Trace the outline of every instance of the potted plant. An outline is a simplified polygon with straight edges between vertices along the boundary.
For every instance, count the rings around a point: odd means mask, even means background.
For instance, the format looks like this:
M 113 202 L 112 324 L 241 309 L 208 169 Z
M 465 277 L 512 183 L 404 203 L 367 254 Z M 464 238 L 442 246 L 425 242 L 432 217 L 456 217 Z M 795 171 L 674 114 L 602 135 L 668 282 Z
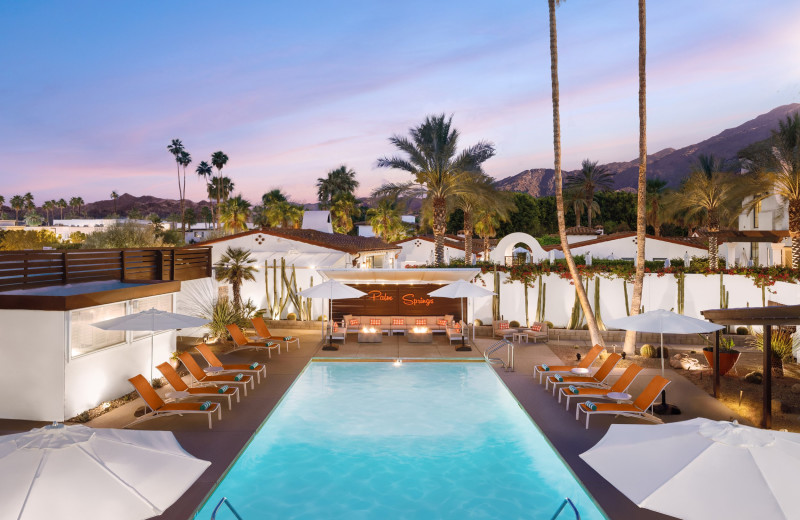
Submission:
M 719 373 L 723 375 L 730 371 L 736 363 L 741 353 L 733 348 L 735 345 L 733 340 L 728 338 L 720 338 L 719 355 L 720 364 L 719 369 Z M 703 347 L 703 353 L 710 367 L 714 368 L 714 350 L 713 346 Z

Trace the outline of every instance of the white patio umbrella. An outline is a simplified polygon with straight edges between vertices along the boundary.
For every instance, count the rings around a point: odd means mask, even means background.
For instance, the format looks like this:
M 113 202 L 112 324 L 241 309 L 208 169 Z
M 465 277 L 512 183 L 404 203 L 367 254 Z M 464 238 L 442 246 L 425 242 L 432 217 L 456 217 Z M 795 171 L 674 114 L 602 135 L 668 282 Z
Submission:
M 603 477 L 639 506 L 686 520 L 705 520 L 713 518 L 724 518 L 730 520 L 775 519 L 800 519 L 800 498 L 795 485 L 800 475 L 800 435 L 795 433 L 764 430 L 729 422 L 697 418 L 692 420 L 656 425 L 614 424 L 595 446 L 580 456 Z
M 310 298 L 325 298 L 329 300 L 330 310 L 329 319 L 332 319 L 332 301 L 335 299 L 357 298 L 365 295 L 366 293 L 337 281 L 333 280 L 329 280 L 321 284 L 309 288 L 299 292 L 299 295 Z M 332 339 L 329 338 L 328 345 L 323 346 L 323 349 L 336 350 L 332 343 Z M 323 320 L 323 338 L 325 323 Z
M 487 289 L 483 288 L 464 280 L 458 280 L 428 293 L 435 297 L 458 298 L 462 299 L 461 303 L 462 311 L 462 318 L 464 317 L 463 306 L 463 298 L 471 298 L 478 297 L 491 296 L 495 293 Z M 462 334 L 462 346 L 458 350 L 470 350 L 465 345 L 464 338 L 464 334 Z
M 95 429 L 80 425 L 69 426 L 56 425 L 0 437 L 0 520 L 35 520 L 73 517 L 85 520 L 135 520 L 149 518 L 160 514 L 176 501 L 207 468 L 211 462 L 198 459 L 184 451 L 171 432 L 106 429 Z
M 640 332 L 659 333 L 661 350 L 661 372 L 664 376 L 663 333 L 679 334 L 708 333 L 723 329 L 724 327 L 707 321 L 689 317 L 666 310 L 659 309 L 632 316 L 628 316 L 612 320 L 605 321 L 606 327 Z M 668 410 L 666 402 L 665 392 L 662 392 L 662 414 Z M 676 407 L 674 413 L 680 413 Z
M 137 313 L 93 323 L 92 326 L 105 330 L 142 331 L 158 331 L 197 327 L 205 325 L 209 322 L 207 319 L 163 311 L 152 308 Z M 150 378 L 152 381 L 154 358 L 153 360 L 154 339 L 151 335 L 151 359 Z

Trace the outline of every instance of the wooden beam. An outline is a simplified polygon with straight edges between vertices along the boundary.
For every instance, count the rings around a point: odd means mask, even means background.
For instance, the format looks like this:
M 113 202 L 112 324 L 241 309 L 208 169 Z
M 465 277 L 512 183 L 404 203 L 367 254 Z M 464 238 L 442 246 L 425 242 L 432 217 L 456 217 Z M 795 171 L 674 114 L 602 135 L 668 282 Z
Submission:
M 763 376 L 763 399 L 762 428 L 771 429 L 771 403 L 772 399 L 771 376 L 772 372 L 771 361 L 772 354 L 771 350 L 772 334 L 772 327 L 767 325 L 764 329 L 763 368 L 762 370 Z
M 713 396 L 719 399 L 720 377 L 720 369 L 719 371 L 720 363 L 719 355 L 720 351 L 720 330 L 716 330 L 715 333 L 714 360 L 714 369 Z

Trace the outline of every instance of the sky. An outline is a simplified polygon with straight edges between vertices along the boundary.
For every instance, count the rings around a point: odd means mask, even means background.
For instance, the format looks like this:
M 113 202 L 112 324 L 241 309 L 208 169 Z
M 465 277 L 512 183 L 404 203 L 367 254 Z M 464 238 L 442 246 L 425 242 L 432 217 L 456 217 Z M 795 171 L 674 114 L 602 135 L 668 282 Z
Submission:
M 194 159 L 187 172 L 187 198 L 198 201 L 206 196 L 204 184 L 193 172 L 198 163 L 220 149 L 231 158 L 223 171 L 235 183 L 235 190 L 254 203 L 269 189 L 282 188 L 295 202 L 314 202 L 316 179 L 343 164 L 356 171 L 362 197 L 386 181 L 408 180 L 408 174 L 376 167 L 377 158 L 396 154 L 387 138 L 406 134 L 429 114 L 451 114 L 463 147 L 485 139 L 495 144 L 497 153 L 484 167 L 496 179 L 553 165 L 549 41 L 547 1 L 314 1 L 26 2 L 0 2 L 0 194 L 6 198 L 31 191 L 39 204 L 49 198 L 80 196 L 88 202 L 108 198 L 111 192 L 178 198 L 176 163 L 165 147 L 179 137 Z M 787 103 L 800 102 L 800 3 L 795 0 L 674 0 L 648 3 L 647 38 L 648 152 L 690 145 Z M 557 9 L 564 168 L 577 168 L 583 158 L 604 162 L 633 160 L 638 154 L 638 14 L 635 0 L 568 0 Z

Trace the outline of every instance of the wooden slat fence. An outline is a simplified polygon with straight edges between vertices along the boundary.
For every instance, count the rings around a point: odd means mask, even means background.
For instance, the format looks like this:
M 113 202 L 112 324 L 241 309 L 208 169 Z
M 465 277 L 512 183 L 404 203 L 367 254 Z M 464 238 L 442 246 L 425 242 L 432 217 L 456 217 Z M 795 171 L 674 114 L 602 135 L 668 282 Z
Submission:
M 56 250 L 0 251 L 0 291 L 101 280 L 170 280 L 185 281 L 211 276 L 211 249 L 207 247 L 186 247 L 182 248 L 161 248 L 98 250 Z

